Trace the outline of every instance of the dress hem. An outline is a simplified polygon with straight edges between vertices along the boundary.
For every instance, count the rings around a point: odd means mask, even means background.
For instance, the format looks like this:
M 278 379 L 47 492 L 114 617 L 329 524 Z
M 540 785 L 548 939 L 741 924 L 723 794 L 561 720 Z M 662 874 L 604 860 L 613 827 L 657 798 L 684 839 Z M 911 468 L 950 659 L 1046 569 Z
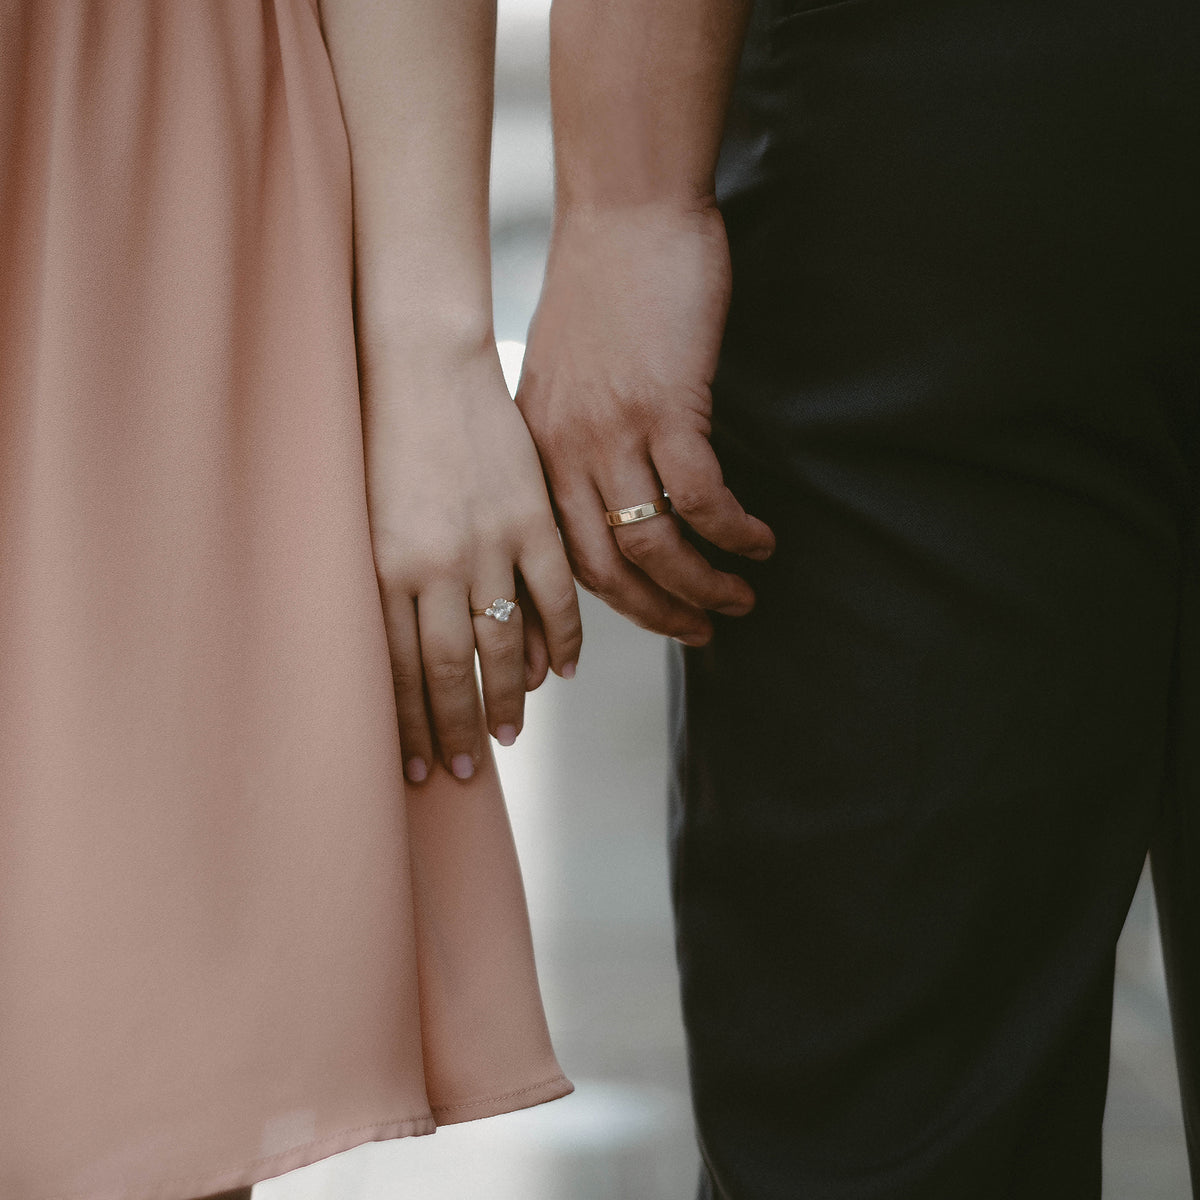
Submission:
M 569 1095 L 575 1088 L 563 1075 L 504 1094 L 434 1107 L 429 1114 L 355 1127 L 255 1161 L 243 1166 L 206 1175 L 141 1184 L 129 1184 L 44 1196 L 39 1200 L 192 1200 L 255 1185 L 367 1143 L 434 1134 L 439 1125 L 461 1123 L 532 1107 Z

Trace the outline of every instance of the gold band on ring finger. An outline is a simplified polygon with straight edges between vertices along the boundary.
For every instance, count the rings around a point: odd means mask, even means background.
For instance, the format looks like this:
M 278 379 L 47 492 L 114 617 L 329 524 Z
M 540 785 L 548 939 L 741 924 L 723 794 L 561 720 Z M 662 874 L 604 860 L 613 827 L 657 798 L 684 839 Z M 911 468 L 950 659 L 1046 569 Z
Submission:
M 609 525 L 615 527 L 623 526 L 650 519 L 655 516 L 669 512 L 672 507 L 669 498 L 665 495 L 655 500 L 634 506 L 615 510 L 606 510 L 606 518 Z

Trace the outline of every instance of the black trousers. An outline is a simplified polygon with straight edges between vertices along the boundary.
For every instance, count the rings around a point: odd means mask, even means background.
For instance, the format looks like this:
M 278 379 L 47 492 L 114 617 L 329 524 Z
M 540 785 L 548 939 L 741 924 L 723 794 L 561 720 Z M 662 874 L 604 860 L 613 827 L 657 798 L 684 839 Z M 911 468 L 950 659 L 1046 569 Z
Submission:
M 1100 1131 L 1107 1079 L 1115 942 L 1152 843 L 1195 1178 L 1200 1179 L 1200 541 L 1200 260 L 1197 256 L 1200 10 L 1196 0 L 765 0 L 755 12 L 723 150 L 718 185 L 734 259 L 734 298 L 715 390 L 716 444 L 733 490 L 778 532 L 779 551 L 768 564 L 737 563 L 760 597 L 750 618 L 721 621 L 712 646 L 677 657 L 672 861 L 684 1003 L 707 1197 L 735 1200 L 1093 1200 L 1100 1195 Z

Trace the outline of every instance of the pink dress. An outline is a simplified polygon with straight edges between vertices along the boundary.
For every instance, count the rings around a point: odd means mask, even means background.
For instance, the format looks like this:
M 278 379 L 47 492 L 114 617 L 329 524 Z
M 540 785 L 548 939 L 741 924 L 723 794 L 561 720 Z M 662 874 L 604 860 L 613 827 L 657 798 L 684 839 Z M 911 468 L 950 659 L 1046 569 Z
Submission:
M 569 1092 L 549 1043 L 534 970 L 523 892 L 503 800 L 491 765 L 469 786 L 441 776 L 406 796 L 382 615 L 369 541 L 352 313 L 352 238 L 348 145 L 314 0 L 0 0 L 0 1196 L 7 1200 L 181 1200 L 252 1183 L 354 1146 L 539 1103 Z

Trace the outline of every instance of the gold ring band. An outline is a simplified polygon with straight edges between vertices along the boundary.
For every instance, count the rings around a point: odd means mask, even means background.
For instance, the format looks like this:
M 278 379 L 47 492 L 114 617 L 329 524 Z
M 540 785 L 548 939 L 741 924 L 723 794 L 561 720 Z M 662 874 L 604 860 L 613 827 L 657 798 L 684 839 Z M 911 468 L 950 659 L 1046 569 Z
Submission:
M 498 596 L 489 607 L 482 609 L 470 608 L 471 617 L 486 616 L 491 617 L 502 623 L 506 623 L 510 618 L 514 610 L 519 607 L 519 599 L 509 600 Z
M 653 517 L 670 511 L 671 505 L 669 498 L 665 495 L 653 501 L 626 508 L 606 511 L 606 518 L 609 525 L 614 527 L 626 525 L 649 519 Z

